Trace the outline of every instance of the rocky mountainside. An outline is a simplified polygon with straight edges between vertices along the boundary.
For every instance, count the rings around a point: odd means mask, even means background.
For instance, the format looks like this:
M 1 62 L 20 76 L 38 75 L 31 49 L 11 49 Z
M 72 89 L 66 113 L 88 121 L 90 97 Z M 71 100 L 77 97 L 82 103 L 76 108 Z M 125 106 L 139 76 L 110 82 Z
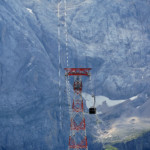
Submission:
M 149 150 L 150 146 L 149 142 L 150 140 L 150 133 L 147 133 L 145 134 L 141 137 L 138 138 L 131 141 L 126 142 L 117 144 L 115 144 L 116 147 L 120 150 L 120 149 L 123 150 L 135 149 L 140 150 Z
M 65 88 L 64 70 L 63 69 L 66 65 L 64 14 L 64 0 L 1 0 L 0 3 L 0 138 L 0 150 L 54 150 L 67 149 L 69 132 L 69 117 L 66 97 L 64 92 Z M 115 106 L 107 107 L 107 103 L 105 103 L 105 108 L 99 105 L 103 112 L 95 117 L 90 116 L 86 114 L 88 142 L 90 150 L 102 149 L 101 138 L 105 142 L 113 142 L 117 139 L 121 142 L 132 137 L 122 138 L 127 135 L 126 130 L 136 128 L 131 136 L 136 136 L 144 132 L 149 130 L 150 90 L 149 92 L 150 82 L 150 26 L 150 4 L 149 0 L 135 0 L 131 2 L 130 0 L 67 0 L 67 18 L 66 20 L 68 33 L 69 67 L 92 67 L 92 85 L 94 92 L 97 96 L 104 96 L 111 100 L 125 100 L 125 102 Z M 59 101 L 58 94 L 59 90 L 58 86 L 59 84 L 58 69 L 59 71 L 58 40 L 57 29 L 59 25 L 60 29 L 61 55 L 61 101 Z M 89 85 L 88 81 L 84 79 L 84 93 L 90 94 Z M 58 2 L 60 6 L 60 21 L 58 22 L 57 14 L 58 12 L 57 6 Z M 120 150 L 123 150 L 119 144 Z M 133 100 L 131 99 L 136 96 Z

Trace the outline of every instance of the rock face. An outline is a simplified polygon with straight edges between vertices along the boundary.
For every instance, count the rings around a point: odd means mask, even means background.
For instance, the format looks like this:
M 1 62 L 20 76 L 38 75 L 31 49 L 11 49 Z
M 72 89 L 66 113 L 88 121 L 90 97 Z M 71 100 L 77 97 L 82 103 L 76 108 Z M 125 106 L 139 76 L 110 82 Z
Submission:
M 46 27 L 49 29 L 50 23 L 43 23 L 38 18 L 38 14 L 34 13 L 34 6 L 39 13 L 45 17 L 40 16 L 44 21 L 50 15 L 45 16 L 46 10 L 41 7 L 46 7 L 48 1 L 40 2 L 33 1 L 28 3 L 28 1 L 1 1 L 0 2 L 0 137 L 0 149 L 9 150 L 28 150 L 67 149 L 67 143 L 68 137 L 62 135 L 70 132 L 66 129 L 70 122 L 64 122 L 64 127 L 65 132 L 60 129 L 60 110 L 58 98 L 58 70 L 57 41 L 57 37 L 50 33 L 51 29 L 47 30 Z M 68 118 L 68 114 L 64 111 L 62 117 Z M 31 6 L 33 10 L 30 9 Z
M 149 150 L 150 148 L 150 142 L 149 144 L 150 138 L 150 133 L 147 133 L 143 135 L 143 136 L 131 141 L 123 143 L 116 144 L 115 146 L 120 150 L 129 150 L 133 149 L 140 150 Z
M 65 37 L 64 16 L 64 1 L 58 0 L 0 0 L 0 138 L 0 149 L 5 150 L 54 150 L 67 149 L 69 132 L 69 118 L 67 102 L 64 92 L 65 86 L 64 73 L 63 69 L 66 65 Z M 150 2 L 147 0 L 137 0 L 133 1 L 125 0 L 71 0 L 67 1 L 67 19 L 69 58 L 69 67 L 92 67 L 92 82 L 96 95 L 103 95 L 112 99 L 128 99 L 138 94 L 142 96 L 142 103 L 139 99 L 131 105 L 122 105 L 124 111 L 123 116 L 128 116 L 128 106 L 135 116 L 142 117 L 149 117 L 149 101 L 150 93 L 149 89 L 150 85 L 150 65 L 150 30 L 149 26 L 150 22 Z M 89 149 L 101 149 L 101 144 L 94 142 L 95 137 L 92 136 L 95 131 L 93 129 L 95 122 L 91 122 L 91 118 L 87 114 L 87 132 L 89 140 Z M 60 26 L 61 36 L 60 34 L 61 50 L 61 91 L 62 94 L 60 102 L 58 95 L 59 88 L 58 87 L 59 81 L 58 74 L 59 64 L 57 32 L 58 25 Z M 109 111 L 99 116 L 109 124 L 113 118 Z M 60 3 L 60 22 L 58 22 L 57 13 L 57 3 Z M 84 91 L 89 92 L 87 79 L 84 82 Z M 112 113 L 120 113 L 111 108 Z M 139 105 L 139 111 L 135 110 Z M 121 117 L 117 115 L 117 120 Z

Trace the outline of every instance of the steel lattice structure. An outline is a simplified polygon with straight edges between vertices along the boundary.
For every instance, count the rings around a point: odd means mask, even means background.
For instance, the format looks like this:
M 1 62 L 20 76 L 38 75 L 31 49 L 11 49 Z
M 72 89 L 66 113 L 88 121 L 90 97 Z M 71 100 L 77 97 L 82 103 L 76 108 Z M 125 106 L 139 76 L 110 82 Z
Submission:
M 87 138 L 86 133 L 86 124 L 85 122 L 83 102 L 82 95 L 82 76 L 90 76 L 90 72 L 91 68 L 65 68 L 65 76 L 74 76 L 74 83 L 73 87 L 74 91 L 74 96 L 72 104 L 72 109 L 70 119 L 70 131 L 69 142 L 68 149 L 71 150 L 73 149 L 78 150 L 76 149 L 84 150 L 88 150 Z

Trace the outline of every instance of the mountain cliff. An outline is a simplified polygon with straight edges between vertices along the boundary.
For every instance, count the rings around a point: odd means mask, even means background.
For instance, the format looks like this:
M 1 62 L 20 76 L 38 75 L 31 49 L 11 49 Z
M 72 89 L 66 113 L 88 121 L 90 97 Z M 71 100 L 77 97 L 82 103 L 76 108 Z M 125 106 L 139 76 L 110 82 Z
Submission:
M 69 132 L 69 118 L 67 100 L 64 92 L 65 88 L 64 69 L 67 61 L 65 48 L 64 1 L 58 0 L 1 0 L 0 3 L 0 138 L 0 149 L 5 150 L 54 150 L 67 149 Z M 137 136 L 149 129 L 149 125 L 150 93 L 149 89 L 150 85 L 150 65 L 150 2 L 147 0 L 136 0 L 132 1 L 128 0 L 67 0 L 67 16 L 66 20 L 68 35 L 68 47 L 69 67 L 92 67 L 92 86 L 96 96 L 106 96 L 110 101 L 124 100 L 124 102 L 115 106 L 111 106 L 106 102 L 105 107 L 100 105 L 98 107 L 104 111 L 97 115 L 98 121 L 93 117 L 86 114 L 88 142 L 89 149 L 102 149 L 101 138 L 105 142 L 114 142 L 119 133 L 119 141 L 121 142 L 128 139 L 133 135 Z M 59 25 L 60 29 L 61 57 L 61 68 L 59 68 L 58 41 L 57 29 Z M 61 101 L 59 101 L 58 92 L 59 81 L 58 70 L 61 69 Z M 89 82 L 85 79 L 84 84 L 84 93 L 90 94 L 88 87 Z M 134 133 L 128 137 L 128 132 L 125 131 L 134 127 L 137 126 Z M 58 2 L 60 5 L 60 22 L 57 16 L 58 11 L 57 6 Z M 111 130 L 115 128 L 119 128 L 114 132 Z M 112 139 L 107 136 L 111 134 Z M 117 146 L 121 149 L 121 145 Z M 127 135 L 127 138 L 122 138 Z M 136 96 L 134 100 L 131 99 Z M 87 109 L 85 104 L 85 110 Z

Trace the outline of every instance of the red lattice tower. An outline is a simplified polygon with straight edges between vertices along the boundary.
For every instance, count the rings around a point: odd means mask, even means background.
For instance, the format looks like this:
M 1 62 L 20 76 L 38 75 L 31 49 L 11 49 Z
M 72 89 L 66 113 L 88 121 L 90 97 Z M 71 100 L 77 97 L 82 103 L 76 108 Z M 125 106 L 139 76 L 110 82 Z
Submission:
M 70 130 L 69 143 L 68 148 L 69 150 L 73 149 L 78 150 L 76 149 L 84 150 L 88 150 L 87 140 L 86 131 L 86 126 L 83 108 L 82 90 L 82 76 L 90 76 L 89 70 L 90 72 L 91 68 L 65 68 L 65 76 L 74 76 L 74 83 L 73 87 L 74 91 L 74 98 L 72 104 L 72 109 L 70 119 Z

